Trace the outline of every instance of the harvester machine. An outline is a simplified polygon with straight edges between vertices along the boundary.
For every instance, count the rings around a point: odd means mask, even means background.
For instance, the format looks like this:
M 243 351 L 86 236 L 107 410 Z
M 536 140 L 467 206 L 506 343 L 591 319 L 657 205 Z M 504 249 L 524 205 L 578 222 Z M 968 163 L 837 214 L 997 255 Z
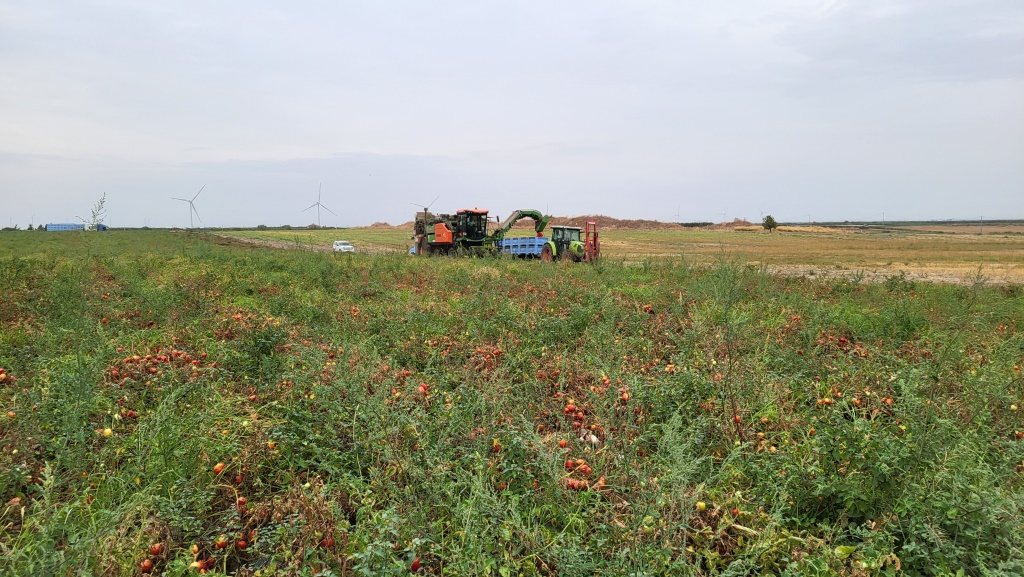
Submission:
M 410 252 L 417 255 L 440 256 L 506 254 L 526 258 L 539 258 L 546 261 L 570 259 L 577 262 L 595 260 L 601 255 L 596 221 L 586 221 L 586 228 L 563 226 L 552 226 L 550 239 L 543 235 L 551 218 L 533 209 L 518 209 L 497 224 L 492 232 L 487 232 L 488 210 L 475 208 L 459 210 L 455 215 L 443 214 L 434 215 L 425 210 L 416 214 L 413 239 L 415 243 Z M 506 236 L 515 224 L 525 218 L 534 220 L 535 237 L 512 237 Z
M 472 251 L 483 251 L 493 248 L 493 240 L 486 234 L 488 211 L 476 208 L 459 210 L 456 214 L 440 214 L 434 215 L 426 211 L 417 214 L 414 229 L 414 253 L 420 255 L 439 256 L 443 255 L 454 256 L 460 253 L 468 253 Z
M 529 218 L 534 220 L 534 226 L 537 237 L 542 237 L 543 233 L 551 217 L 543 215 L 540 211 L 529 209 L 521 209 L 515 211 L 511 214 L 505 220 L 498 223 L 497 228 L 492 235 L 496 241 L 500 241 L 504 239 L 506 235 L 517 222 L 525 218 Z
M 475 255 L 491 254 L 499 251 L 502 241 L 510 229 L 521 219 L 530 218 L 535 221 L 534 229 L 539 238 L 550 219 L 540 212 L 533 210 L 516 210 L 509 217 L 497 224 L 496 230 L 488 232 L 487 227 L 489 221 L 487 209 L 472 208 L 459 210 L 455 215 L 445 214 L 434 215 L 425 210 L 416 214 L 413 237 L 415 244 L 411 252 L 418 255 L 440 256 Z

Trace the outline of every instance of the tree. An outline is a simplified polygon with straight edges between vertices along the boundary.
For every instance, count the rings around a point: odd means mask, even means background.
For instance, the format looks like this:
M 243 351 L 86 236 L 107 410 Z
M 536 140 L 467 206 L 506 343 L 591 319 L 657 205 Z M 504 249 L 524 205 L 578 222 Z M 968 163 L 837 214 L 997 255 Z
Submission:
M 778 227 L 776 220 L 770 215 L 766 215 L 762 223 L 763 228 L 767 230 L 771 233 L 774 229 Z
M 106 193 L 104 192 L 100 199 L 96 202 L 91 211 L 91 218 L 88 220 L 78 217 L 84 223 L 91 225 L 93 230 L 98 230 L 99 225 L 102 224 L 106 216 L 105 201 Z

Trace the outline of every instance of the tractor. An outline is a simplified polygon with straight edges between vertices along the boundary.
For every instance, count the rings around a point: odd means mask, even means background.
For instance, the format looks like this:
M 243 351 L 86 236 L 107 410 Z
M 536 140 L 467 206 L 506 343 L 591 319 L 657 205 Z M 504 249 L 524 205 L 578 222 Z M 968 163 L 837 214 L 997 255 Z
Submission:
M 564 226 L 551 226 L 551 240 L 541 249 L 540 258 L 546 262 L 570 259 L 575 262 L 592 261 L 600 258 L 600 247 L 596 221 L 587 221 L 585 230 L 578 227 Z

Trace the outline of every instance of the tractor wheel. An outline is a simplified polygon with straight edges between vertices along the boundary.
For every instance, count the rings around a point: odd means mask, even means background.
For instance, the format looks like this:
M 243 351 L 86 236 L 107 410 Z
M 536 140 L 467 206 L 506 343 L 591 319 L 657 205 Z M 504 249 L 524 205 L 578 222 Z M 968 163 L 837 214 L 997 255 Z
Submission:
M 447 253 L 448 257 L 453 258 L 454 258 L 459 255 L 458 254 L 457 248 L 453 246 L 453 247 L 449 248 Z
M 542 250 L 540 257 L 542 261 L 546 262 L 550 262 L 553 260 L 553 256 L 550 245 L 545 245 Z

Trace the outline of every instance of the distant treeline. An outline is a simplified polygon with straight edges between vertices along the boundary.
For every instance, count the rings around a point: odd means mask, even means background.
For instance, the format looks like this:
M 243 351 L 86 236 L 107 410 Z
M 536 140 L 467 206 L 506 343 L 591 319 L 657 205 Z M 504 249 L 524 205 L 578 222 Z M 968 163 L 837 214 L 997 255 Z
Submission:
M 711 226 L 715 223 L 709 222 L 680 222 L 679 225 L 685 228 L 697 228 Z

